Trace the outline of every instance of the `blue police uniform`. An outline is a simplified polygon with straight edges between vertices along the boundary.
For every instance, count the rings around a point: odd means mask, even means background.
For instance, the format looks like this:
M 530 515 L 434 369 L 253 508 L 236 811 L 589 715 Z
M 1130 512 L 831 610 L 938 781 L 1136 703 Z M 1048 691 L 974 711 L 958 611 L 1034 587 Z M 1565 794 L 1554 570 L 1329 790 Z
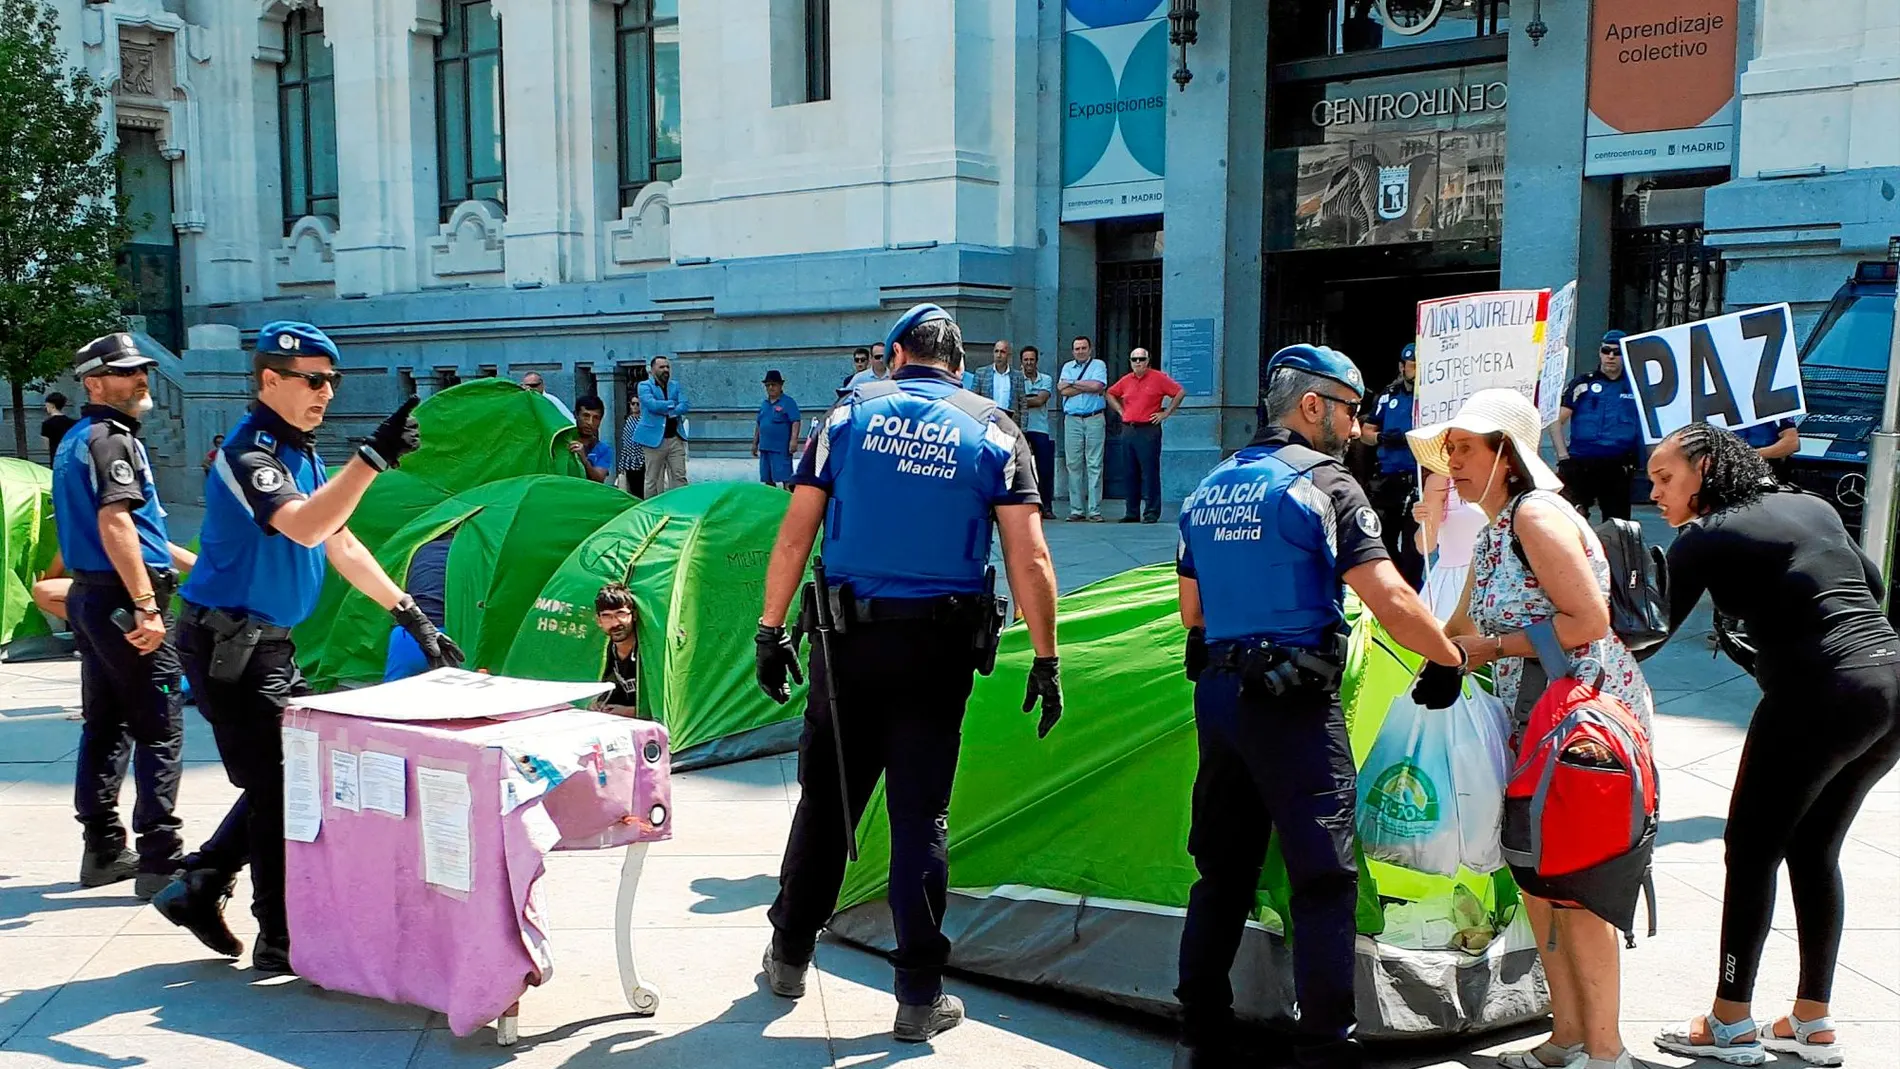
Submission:
M 142 895 L 150 896 L 146 877 L 162 883 L 179 865 L 182 853 L 181 822 L 175 814 L 183 734 L 181 679 L 178 653 L 169 638 L 150 654 L 140 654 L 112 618 L 115 611 L 135 612 L 133 602 L 103 545 L 98 518 L 110 506 L 126 504 L 164 624 L 170 629 L 169 603 L 176 586 L 165 519 L 137 419 L 109 406 L 89 404 L 63 439 L 54 459 L 53 495 L 60 553 L 73 580 L 66 609 L 81 660 L 82 728 L 75 770 L 76 815 L 83 828 L 87 859 L 81 881 L 93 885 L 134 875 L 113 869 L 126 850 L 126 832 L 119 819 L 118 801 L 128 763 L 132 766 L 137 797 L 133 815 Z M 129 369 L 152 362 L 114 334 L 89 345 L 80 355 L 105 354 L 95 373 L 108 364 Z
M 791 440 L 802 417 L 801 411 L 795 400 L 782 392 L 780 397 L 776 402 L 769 398 L 762 400 L 756 417 L 758 436 L 759 470 L 760 481 L 772 485 L 788 485 L 793 479 L 793 465 L 791 453 Z
M 1641 456 L 1642 430 L 1632 381 L 1625 368 L 1615 379 L 1598 370 L 1576 377 L 1567 384 L 1561 398 L 1561 407 L 1569 413 L 1569 457 L 1560 463 L 1558 473 L 1564 484 L 1562 493 L 1587 517 L 1594 502 L 1604 518 L 1629 519 L 1633 478 Z M 1613 330 L 1604 335 L 1603 346 L 1616 346 L 1625 333 Z
M 1232 1024 L 1231 969 L 1246 920 L 1254 908 L 1270 834 L 1277 833 L 1290 883 L 1300 1061 L 1308 1065 L 1356 1065 L 1354 987 L 1357 868 L 1352 834 L 1356 773 L 1337 690 L 1345 573 L 1363 564 L 1389 559 L 1375 510 L 1340 461 L 1315 450 L 1290 429 L 1268 426 L 1247 446 L 1215 468 L 1183 503 L 1176 571 L 1198 585 L 1209 653 L 1208 667 L 1200 672 L 1194 697 L 1199 756 L 1188 845 L 1200 876 L 1191 890 L 1180 950 L 1180 987 L 1185 1045 L 1198 1053 L 1221 1047 Z M 1331 368 L 1345 384 L 1358 375 L 1339 354 L 1320 349 L 1295 368 Z M 1289 660 L 1301 672 L 1275 684 L 1269 674 Z
M 862 384 L 832 409 L 803 452 L 793 486 L 815 487 L 828 495 L 822 555 L 838 616 L 829 677 L 822 657 L 809 659 L 810 692 L 799 749 L 801 796 L 786 849 L 779 894 L 770 911 L 776 960 L 796 967 L 809 963 L 817 934 L 834 911 L 844 872 L 838 775 L 827 695 L 836 688 L 850 814 L 854 826 L 883 774 L 891 834 L 889 900 L 895 932 L 896 994 L 904 1006 L 930 1006 L 937 1000 L 950 947 L 940 930 L 947 895 L 947 813 L 964 711 L 976 668 L 971 636 L 977 632 L 995 507 L 1041 503 L 1027 438 L 992 402 L 963 390 L 955 373 L 911 363 L 885 380 Z M 899 328 L 917 321 L 915 308 Z
M 1401 376 L 1379 395 L 1360 422 L 1377 433 L 1377 475 L 1371 480 L 1369 498 L 1381 521 L 1384 545 L 1407 582 L 1416 589 L 1422 587 L 1425 561 L 1416 544 L 1418 525 L 1411 512 L 1418 499 L 1417 465 L 1404 436 L 1416 423 L 1415 387 Z M 1412 346 L 1407 346 L 1401 360 L 1412 360 Z
M 1785 430 L 1798 427 L 1794 419 L 1782 419 L 1769 423 L 1759 424 L 1736 433 L 1751 447 L 1760 450 L 1775 444 Z

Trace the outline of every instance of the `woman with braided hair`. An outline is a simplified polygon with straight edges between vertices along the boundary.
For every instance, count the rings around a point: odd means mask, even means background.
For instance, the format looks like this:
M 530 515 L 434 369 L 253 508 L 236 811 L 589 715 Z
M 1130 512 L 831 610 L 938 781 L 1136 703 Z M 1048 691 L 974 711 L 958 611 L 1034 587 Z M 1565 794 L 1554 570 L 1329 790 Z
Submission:
M 1669 552 L 1670 629 L 1678 629 L 1707 590 L 1718 610 L 1743 621 L 1758 650 L 1756 675 L 1764 694 L 1753 715 L 1733 790 L 1725 832 L 1727 871 L 1716 995 L 1711 1011 L 1657 1036 L 1663 1051 L 1747 1066 L 1761 1065 L 1769 1049 L 1827 1067 L 1843 1063 L 1827 1005 L 1842 932 L 1844 890 L 1838 862 L 1844 839 L 1868 792 L 1900 759 L 1900 639 L 1880 608 L 1884 583 L 1875 565 L 1849 537 L 1833 508 L 1821 498 L 1778 487 L 1765 461 L 1737 435 L 1706 424 L 1693 424 L 1666 438 L 1648 461 L 1653 499 L 1680 533 Z M 1756 972 L 1775 906 L 1777 868 L 1786 860 L 1795 907 L 1801 967 L 1793 1012 L 1759 1027 L 1750 1013 Z

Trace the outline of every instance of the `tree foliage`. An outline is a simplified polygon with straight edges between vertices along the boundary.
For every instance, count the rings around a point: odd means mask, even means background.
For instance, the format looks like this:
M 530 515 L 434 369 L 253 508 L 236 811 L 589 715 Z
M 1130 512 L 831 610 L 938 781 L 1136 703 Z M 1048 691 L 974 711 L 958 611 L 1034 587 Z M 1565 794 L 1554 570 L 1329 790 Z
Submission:
M 16 446 L 25 455 L 25 416 L 20 410 L 24 389 L 43 382 L 67 367 L 73 352 L 88 339 L 121 328 L 124 286 L 115 269 L 115 256 L 129 235 L 112 158 L 102 157 L 101 101 L 106 92 L 84 69 L 65 67 L 67 57 L 56 45 L 57 17 L 53 8 L 36 0 L 0 0 L 0 372 L 12 385 Z

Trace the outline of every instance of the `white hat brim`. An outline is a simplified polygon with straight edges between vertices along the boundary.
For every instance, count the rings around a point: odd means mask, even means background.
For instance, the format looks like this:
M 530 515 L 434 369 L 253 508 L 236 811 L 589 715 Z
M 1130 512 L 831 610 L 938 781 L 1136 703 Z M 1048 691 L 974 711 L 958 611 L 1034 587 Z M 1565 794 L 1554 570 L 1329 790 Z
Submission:
M 1419 464 L 1429 472 L 1450 476 L 1446 439 L 1451 430 L 1460 430 L 1476 434 L 1504 433 L 1525 473 L 1535 489 L 1553 491 L 1561 489 L 1564 483 L 1539 455 L 1536 442 L 1522 443 L 1498 422 L 1481 413 L 1462 411 L 1450 420 L 1406 432 L 1407 442 Z

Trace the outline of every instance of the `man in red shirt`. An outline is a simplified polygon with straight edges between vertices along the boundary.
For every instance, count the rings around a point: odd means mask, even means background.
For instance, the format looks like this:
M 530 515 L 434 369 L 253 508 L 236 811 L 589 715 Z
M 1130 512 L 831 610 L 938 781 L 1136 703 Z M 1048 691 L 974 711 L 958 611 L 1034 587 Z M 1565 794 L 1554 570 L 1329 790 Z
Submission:
M 1160 469 L 1162 425 L 1178 409 L 1185 388 L 1165 373 L 1152 367 L 1152 359 L 1147 349 L 1134 348 L 1129 357 L 1131 371 L 1106 391 L 1107 402 L 1122 419 L 1121 438 L 1129 460 L 1125 514 L 1122 523 L 1155 523 L 1160 520 Z

